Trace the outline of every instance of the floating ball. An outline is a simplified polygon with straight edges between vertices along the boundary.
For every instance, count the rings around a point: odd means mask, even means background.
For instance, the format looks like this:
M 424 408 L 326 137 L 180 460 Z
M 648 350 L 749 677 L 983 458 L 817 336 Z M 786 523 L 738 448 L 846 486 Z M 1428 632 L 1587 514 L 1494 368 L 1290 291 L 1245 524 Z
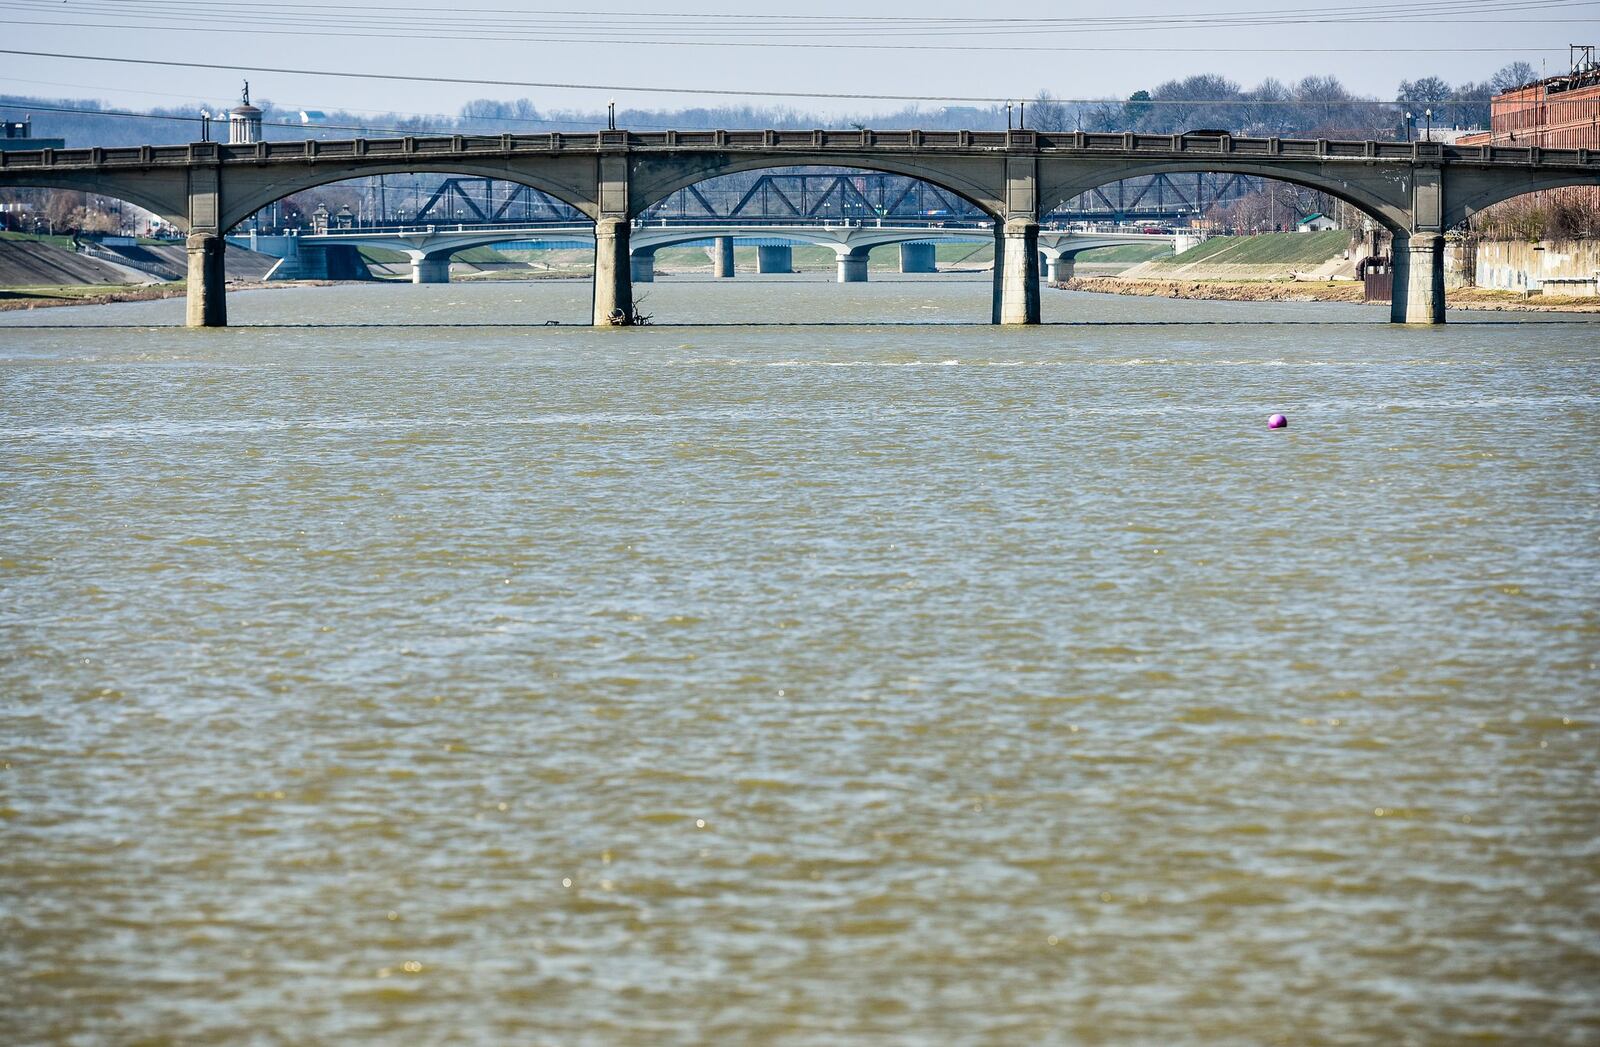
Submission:
M 1269 417 L 1268 424 L 1269 429 L 1279 429 L 1288 427 L 1288 420 L 1284 414 L 1274 414 Z

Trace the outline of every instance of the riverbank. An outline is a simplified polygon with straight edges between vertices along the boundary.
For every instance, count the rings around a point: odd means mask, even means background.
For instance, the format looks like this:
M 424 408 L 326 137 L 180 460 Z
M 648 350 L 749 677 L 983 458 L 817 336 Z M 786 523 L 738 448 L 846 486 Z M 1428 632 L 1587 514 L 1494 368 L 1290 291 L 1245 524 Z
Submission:
M 98 305 L 159 300 L 185 296 L 187 286 L 180 282 L 148 285 L 78 285 L 0 288 L 0 312 L 82 305 Z M 333 286 L 337 281 L 267 282 L 250 281 L 227 284 L 228 292 L 284 288 L 299 286 Z
M 1363 285 L 1348 281 L 1213 281 L 1133 279 L 1116 277 L 1090 277 L 1049 285 L 1057 289 L 1116 295 L 1191 300 L 1265 302 L 1329 302 L 1360 303 L 1365 301 Z M 1479 288 L 1459 288 L 1448 291 L 1447 300 L 1451 309 L 1490 311 L 1600 313 L 1600 297 L 1537 296 L 1526 300 L 1516 293 Z

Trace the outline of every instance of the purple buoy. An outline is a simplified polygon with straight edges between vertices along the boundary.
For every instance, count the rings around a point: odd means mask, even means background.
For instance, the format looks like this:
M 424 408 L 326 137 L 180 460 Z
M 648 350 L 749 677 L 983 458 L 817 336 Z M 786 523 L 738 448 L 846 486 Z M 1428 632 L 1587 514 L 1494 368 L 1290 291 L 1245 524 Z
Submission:
M 1284 414 L 1274 414 L 1269 417 L 1268 425 L 1269 429 L 1279 429 L 1288 427 L 1288 420 Z

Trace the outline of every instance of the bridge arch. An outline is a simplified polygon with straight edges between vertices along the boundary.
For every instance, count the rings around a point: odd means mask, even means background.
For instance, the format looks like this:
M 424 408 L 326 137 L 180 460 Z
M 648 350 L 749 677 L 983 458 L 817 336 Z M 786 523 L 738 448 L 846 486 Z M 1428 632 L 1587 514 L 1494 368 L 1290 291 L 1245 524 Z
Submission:
M 1533 193 L 1549 190 L 1576 187 L 1600 186 L 1600 174 L 1576 172 L 1555 172 L 1543 173 L 1514 184 L 1489 172 L 1461 172 L 1452 186 L 1453 192 L 1445 202 L 1444 221 L 1445 228 L 1452 228 L 1470 219 L 1476 214 L 1494 205 Z
M 1047 211 L 1063 201 L 1125 179 L 1160 174 L 1203 173 L 1237 173 L 1295 185 L 1325 193 L 1356 208 L 1394 234 L 1409 236 L 1412 228 L 1411 187 L 1400 177 L 1383 184 L 1383 192 L 1375 192 L 1324 172 L 1321 165 L 1264 164 L 1229 159 L 1224 155 L 1189 161 L 1163 161 L 1143 163 L 1111 163 L 1092 173 L 1083 172 L 1081 163 L 1068 168 L 1066 173 L 1057 174 L 1049 159 L 1041 162 L 1040 211 Z
M 121 174 L 109 179 L 101 179 L 91 173 L 46 170 L 29 170 L 19 179 L 6 181 L 5 188 L 62 190 L 116 199 L 148 211 L 181 230 L 186 231 L 190 228 L 187 186 L 178 184 L 170 178 L 156 179 L 131 178 Z
M 314 166 L 292 172 L 276 167 L 246 172 L 229 172 L 229 194 L 224 200 L 219 229 L 231 230 L 268 205 L 294 194 L 332 184 L 374 176 L 394 174 L 444 174 L 511 182 L 532 188 L 566 204 L 593 219 L 598 214 L 592 157 L 587 165 L 547 163 L 536 166 L 467 162 L 431 156 L 388 163 L 343 167 Z
M 782 155 L 717 154 L 714 158 L 654 157 L 643 153 L 634 159 L 630 173 L 629 216 L 636 216 L 679 190 L 718 177 L 761 170 L 810 167 L 837 168 L 894 174 L 915 178 L 960 197 L 992 217 L 1003 214 L 1004 161 L 998 158 L 964 157 L 937 160 L 875 155 L 869 158 L 851 155 L 786 153 Z

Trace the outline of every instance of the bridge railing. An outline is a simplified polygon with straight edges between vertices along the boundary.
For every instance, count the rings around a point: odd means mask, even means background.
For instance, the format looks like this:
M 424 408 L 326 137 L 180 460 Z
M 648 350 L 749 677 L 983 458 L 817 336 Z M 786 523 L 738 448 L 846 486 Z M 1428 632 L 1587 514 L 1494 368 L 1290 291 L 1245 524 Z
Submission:
M 135 166 L 381 157 L 426 158 L 528 152 L 593 152 L 614 149 L 720 149 L 850 153 L 875 150 L 1023 150 L 1040 153 L 1145 155 L 1164 158 L 1175 155 L 1240 156 L 1293 159 L 1349 159 L 1600 167 L 1600 151 L 1500 145 L 1456 146 L 1433 142 L 1407 142 L 1236 138 L 1231 136 L 1014 131 L 882 131 L 866 130 L 722 130 L 633 133 L 622 131 L 576 134 L 415 136 L 334 140 L 313 139 L 236 144 L 203 142 L 181 145 L 0 151 L 0 168 Z

